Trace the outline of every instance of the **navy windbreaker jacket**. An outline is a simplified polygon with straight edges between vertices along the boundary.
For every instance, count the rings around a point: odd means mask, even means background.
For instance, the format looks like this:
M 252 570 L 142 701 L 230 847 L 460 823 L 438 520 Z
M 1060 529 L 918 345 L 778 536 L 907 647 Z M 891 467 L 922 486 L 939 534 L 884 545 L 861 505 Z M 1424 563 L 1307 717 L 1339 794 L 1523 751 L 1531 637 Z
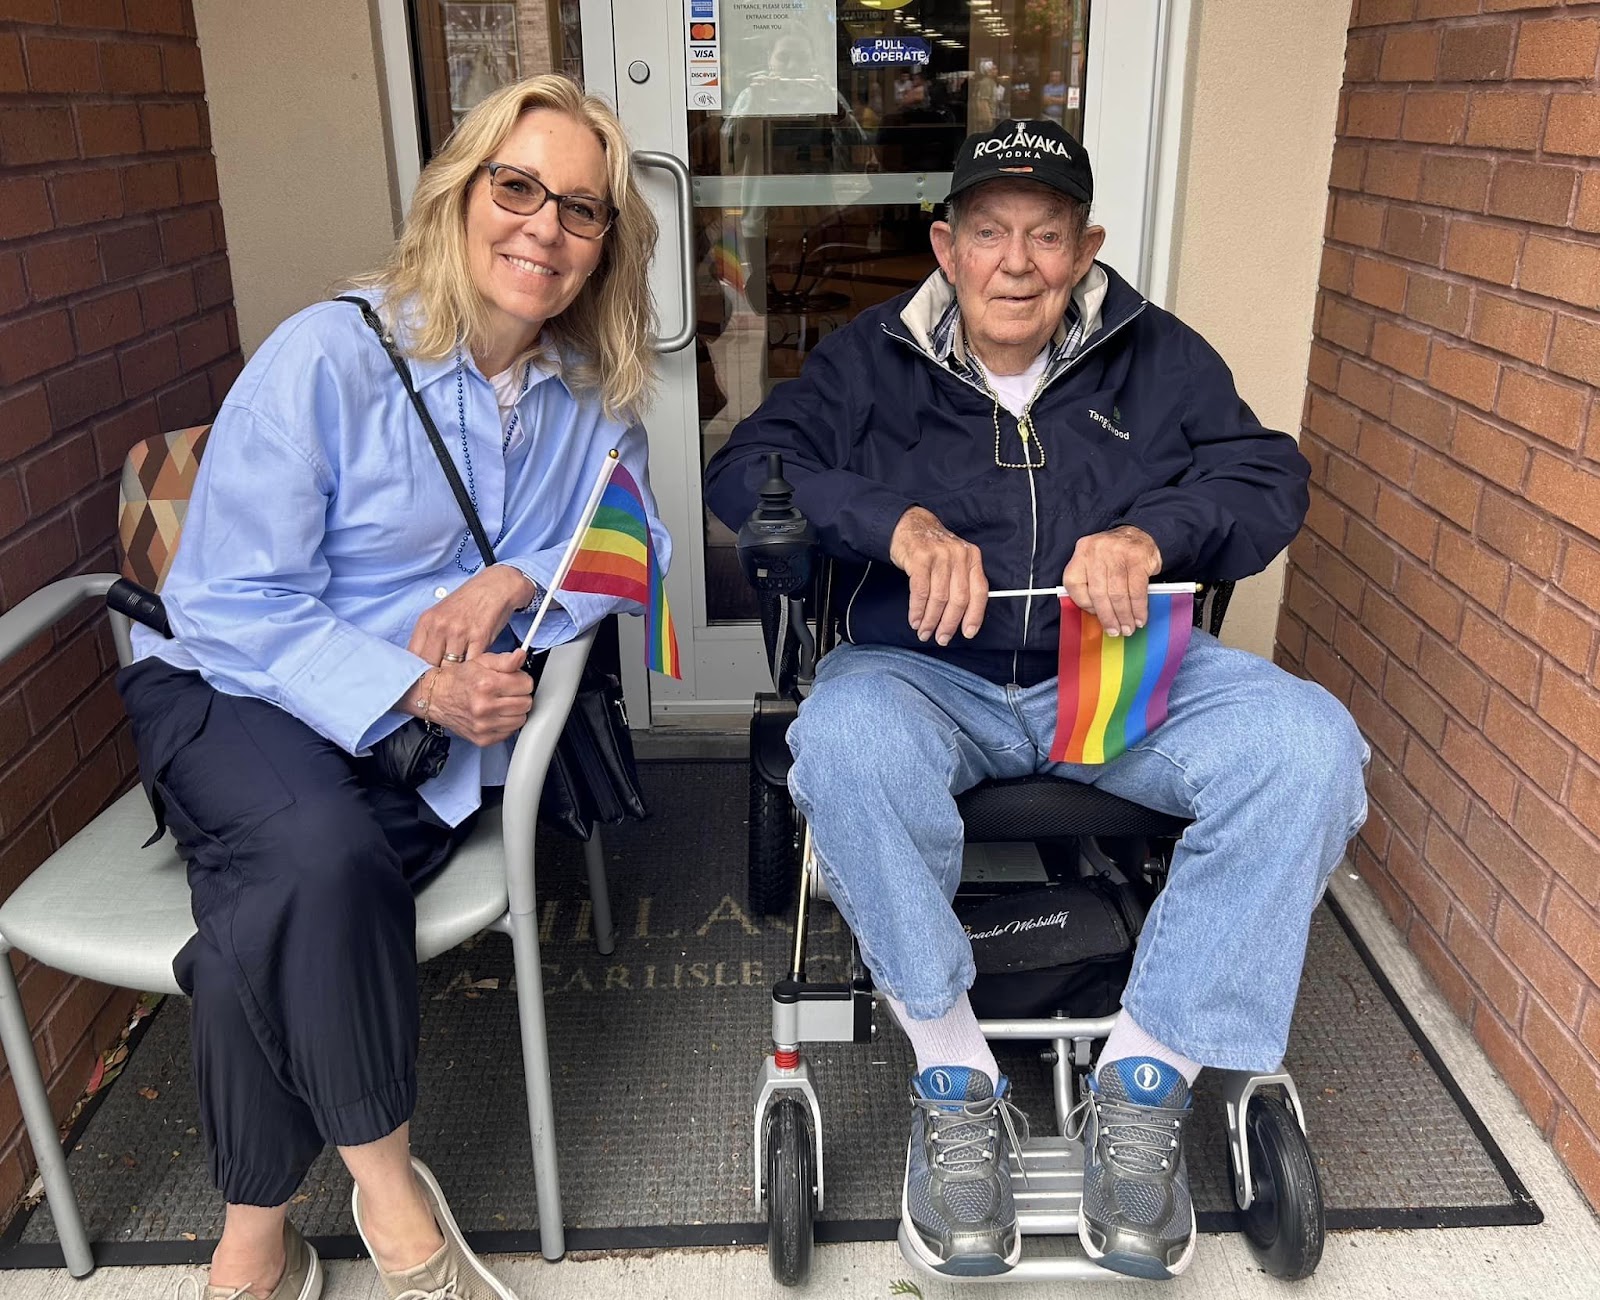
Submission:
M 1239 396 L 1227 366 L 1201 336 L 1097 263 L 1074 292 L 1075 313 L 1090 325 L 1076 352 L 1065 351 L 1063 328 L 1029 412 L 1046 462 L 1034 471 L 996 466 L 995 419 L 1006 460 L 1022 460 L 1016 418 L 992 400 L 954 335 L 953 291 L 937 272 L 917 290 L 863 312 L 814 348 L 799 378 L 778 386 L 758 410 L 741 422 L 707 469 L 706 504 L 735 531 L 755 508 L 768 452 L 779 451 L 799 509 L 812 519 L 827 553 L 842 562 L 837 589 L 845 613 L 844 636 L 855 643 L 899 645 L 945 658 L 995 682 L 1029 685 L 1056 675 L 1059 603 L 1051 597 L 992 600 L 976 638 L 955 637 L 948 647 L 918 641 L 908 621 L 909 579 L 887 560 L 891 534 L 906 509 L 921 504 L 953 532 L 979 547 L 991 589 L 1055 587 L 1080 537 L 1129 523 L 1146 531 L 1160 547 L 1166 580 L 1238 579 L 1261 571 L 1295 536 L 1307 511 L 1309 466 L 1290 437 L 1264 428 Z

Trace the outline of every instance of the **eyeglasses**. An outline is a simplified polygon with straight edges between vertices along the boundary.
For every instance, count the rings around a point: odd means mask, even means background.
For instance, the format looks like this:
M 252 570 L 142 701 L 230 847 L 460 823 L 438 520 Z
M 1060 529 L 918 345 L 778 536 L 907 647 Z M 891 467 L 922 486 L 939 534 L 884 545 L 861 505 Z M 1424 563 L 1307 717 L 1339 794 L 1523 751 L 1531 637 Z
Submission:
M 564 230 L 580 238 L 595 239 L 605 234 L 614 222 L 618 209 L 604 200 L 584 195 L 563 195 L 552 192 L 538 179 L 513 165 L 491 162 L 482 165 L 489 177 L 491 198 L 498 207 L 522 216 L 532 216 L 553 200 L 556 204 L 559 223 Z

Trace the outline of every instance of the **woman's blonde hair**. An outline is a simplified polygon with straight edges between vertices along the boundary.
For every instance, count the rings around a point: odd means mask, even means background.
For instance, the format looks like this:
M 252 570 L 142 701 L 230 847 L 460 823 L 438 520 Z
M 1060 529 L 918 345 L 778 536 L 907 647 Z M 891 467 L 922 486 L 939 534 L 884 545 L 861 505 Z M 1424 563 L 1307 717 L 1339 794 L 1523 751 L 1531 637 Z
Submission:
M 617 210 L 616 221 L 603 237 L 600 263 L 567 309 L 545 323 L 531 352 L 561 366 L 563 378 L 573 390 L 599 396 L 607 416 L 626 421 L 636 420 L 648 399 L 655 375 L 653 344 L 656 321 L 647 276 L 658 228 L 647 201 L 635 184 L 628 140 L 612 108 L 561 74 L 541 74 L 504 87 L 477 104 L 420 174 L 404 228 L 383 268 L 354 282 L 383 290 L 389 312 L 411 303 L 402 337 L 407 351 L 422 360 L 449 356 L 460 342 L 477 351 L 489 344 L 488 312 L 471 276 L 465 237 L 465 215 L 470 190 L 521 117 L 536 108 L 558 111 L 591 128 L 604 150 L 609 180 L 608 200 Z

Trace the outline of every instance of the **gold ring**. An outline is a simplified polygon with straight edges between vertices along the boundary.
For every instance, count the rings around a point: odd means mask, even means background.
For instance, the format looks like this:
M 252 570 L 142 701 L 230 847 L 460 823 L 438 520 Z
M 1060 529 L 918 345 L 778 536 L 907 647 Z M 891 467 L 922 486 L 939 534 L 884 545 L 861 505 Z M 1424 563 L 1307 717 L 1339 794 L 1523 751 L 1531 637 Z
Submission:
M 459 663 L 464 661 L 465 657 L 464 655 L 446 652 L 443 656 L 443 662 Z

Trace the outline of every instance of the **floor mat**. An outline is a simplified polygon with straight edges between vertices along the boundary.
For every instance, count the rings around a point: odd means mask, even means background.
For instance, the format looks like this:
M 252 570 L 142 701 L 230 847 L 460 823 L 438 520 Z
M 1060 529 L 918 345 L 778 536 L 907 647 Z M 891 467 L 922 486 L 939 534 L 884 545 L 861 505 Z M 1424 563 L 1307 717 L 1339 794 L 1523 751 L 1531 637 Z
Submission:
M 579 846 L 549 835 L 540 841 L 541 935 L 569 1250 L 764 1241 L 751 1195 L 752 1083 L 769 1038 L 771 984 L 787 964 L 791 928 L 744 912 L 746 768 L 735 762 L 644 764 L 652 819 L 605 833 L 619 943 L 609 958 L 595 953 Z M 1316 913 L 1287 1064 L 1301 1090 L 1332 1228 L 1537 1223 L 1540 1211 L 1337 917 L 1325 906 Z M 483 1250 L 538 1249 L 509 939 L 488 933 L 422 968 L 421 1100 L 413 1123 L 413 1146 L 440 1178 L 458 1220 Z M 188 1002 L 172 997 L 149 1022 L 124 1070 L 70 1140 L 69 1168 L 101 1263 L 204 1260 L 220 1229 L 222 1207 L 209 1179 L 188 1063 Z M 819 1045 L 809 1051 L 823 1107 L 827 1203 L 820 1240 L 892 1237 L 904 1157 L 910 1048 L 883 1010 L 874 1044 Z M 1188 1164 L 1203 1230 L 1235 1226 L 1220 1103 L 1200 1076 Z M 335 1153 L 325 1151 L 295 1198 L 294 1220 L 331 1255 L 360 1253 L 348 1212 L 350 1183 Z M 59 1263 L 50 1217 L 43 1209 L 15 1221 L 0 1242 L 0 1267 Z M 1037 1129 L 1053 1125 L 1047 1068 L 1027 1048 L 1005 1047 L 1001 1059 Z M 825 905 L 813 932 L 813 978 L 839 977 L 848 961 L 848 933 Z

